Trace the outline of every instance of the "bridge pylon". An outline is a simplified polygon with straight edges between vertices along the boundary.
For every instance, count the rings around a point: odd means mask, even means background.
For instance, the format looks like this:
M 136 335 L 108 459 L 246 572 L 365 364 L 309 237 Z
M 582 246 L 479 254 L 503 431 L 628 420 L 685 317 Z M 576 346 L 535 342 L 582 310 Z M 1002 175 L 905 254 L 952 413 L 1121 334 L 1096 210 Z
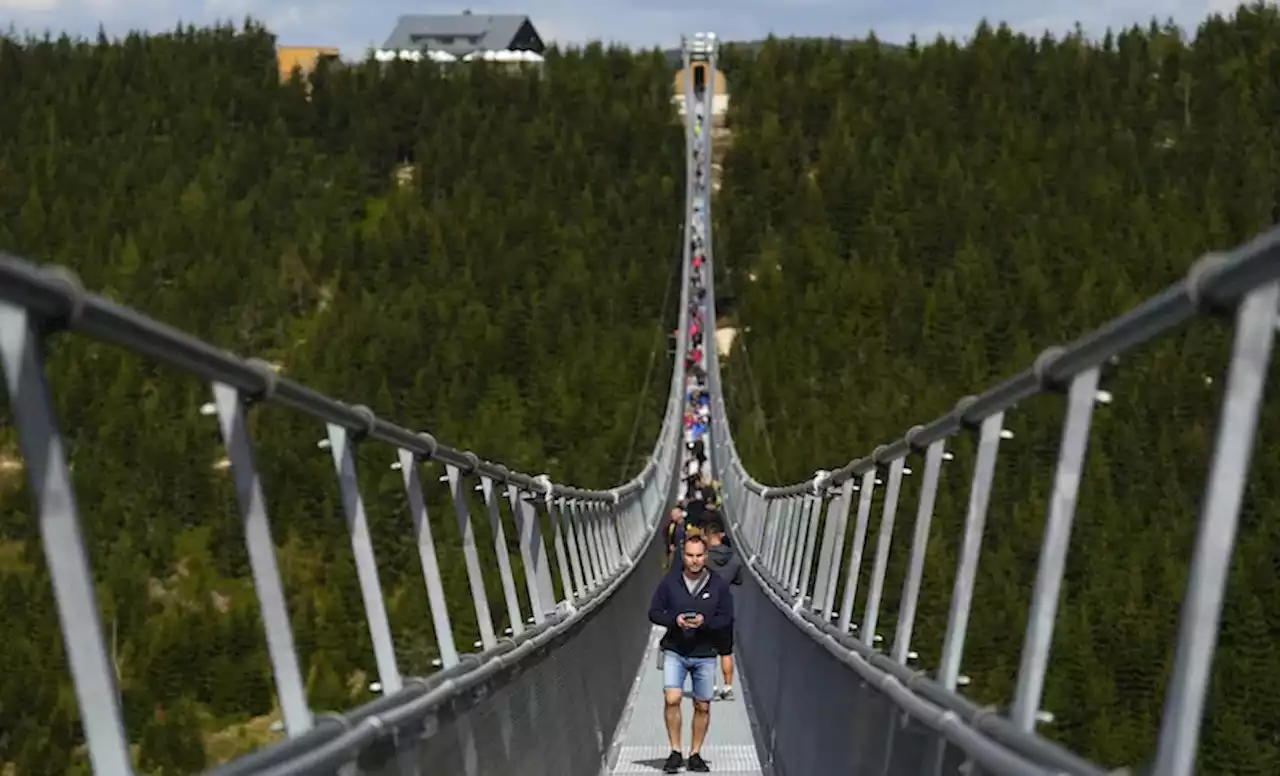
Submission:
M 710 61 L 719 53 L 719 40 L 714 32 L 697 32 L 690 35 L 681 35 L 681 46 L 682 50 L 689 61 Z

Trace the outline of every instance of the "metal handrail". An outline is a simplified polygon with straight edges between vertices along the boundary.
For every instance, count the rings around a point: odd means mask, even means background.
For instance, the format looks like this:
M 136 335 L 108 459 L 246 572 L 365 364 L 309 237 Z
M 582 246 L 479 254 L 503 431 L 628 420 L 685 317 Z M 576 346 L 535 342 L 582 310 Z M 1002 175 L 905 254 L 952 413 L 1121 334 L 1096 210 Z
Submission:
M 1046 347 L 1027 369 L 978 395 L 962 397 L 952 411 L 928 423 L 912 427 L 901 438 L 875 448 L 872 452 L 831 471 L 828 486 L 835 488 L 847 480 L 913 452 L 923 452 L 931 443 L 954 435 L 962 428 L 977 428 L 982 421 L 1042 393 L 1064 391 L 1072 379 L 1166 333 L 1204 314 L 1221 314 L 1232 309 L 1251 291 L 1280 278 L 1280 227 L 1274 228 L 1227 252 L 1207 254 L 1192 265 L 1186 277 L 1132 309 L 1066 345 Z M 782 486 L 767 486 L 748 476 L 747 486 L 759 494 L 766 488 L 773 499 L 811 491 L 812 479 Z
M 1166 695 L 1153 776 L 1192 776 L 1242 495 L 1275 335 L 1280 287 L 1280 228 L 1274 228 L 1231 251 L 1206 255 L 1192 266 L 1184 280 L 1070 344 L 1045 349 L 1028 369 L 980 395 L 963 397 L 951 412 L 832 471 L 818 471 L 812 479 L 782 486 L 767 486 L 751 477 L 739 457 L 727 421 L 717 351 L 709 348 L 713 422 L 711 458 L 734 510 L 734 535 L 750 557 L 748 567 L 768 596 L 799 627 L 891 697 L 898 707 L 950 740 L 983 767 L 1006 773 L 1055 772 L 1095 775 L 1105 771 L 1035 733 L 1066 556 L 1100 373 L 1123 353 L 1199 316 L 1234 317 L 1235 340 L 1182 611 L 1173 672 Z M 1007 718 L 977 706 L 957 693 L 957 681 L 1005 412 L 1029 397 L 1050 392 L 1066 395 L 1067 412 L 1012 708 Z M 946 441 L 964 429 L 979 436 L 963 540 L 939 673 L 934 680 L 906 667 L 939 473 Z M 925 453 L 925 471 L 892 654 L 877 651 L 874 640 L 905 459 L 914 453 Z M 887 488 L 865 614 L 858 639 L 849 635 L 862 553 L 878 474 L 885 474 Z M 853 552 L 837 625 L 834 596 L 842 566 L 850 509 L 857 502 Z M 707 320 L 716 319 L 713 284 L 707 293 Z M 710 157 L 710 133 L 706 133 L 704 151 Z M 940 748 L 932 772 L 942 768 Z M 817 536 L 826 509 L 825 531 Z M 714 264 L 710 244 L 706 262 Z M 1010 752 L 1026 761 L 1010 761 Z
M 339 401 L 282 376 L 260 359 L 245 359 L 86 290 L 70 270 L 36 265 L 0 252 L 0 355 L 27 475 L 35 498 L 42 539 L 93 771 L 114 776 L 133 772 L 115 673 L 110 664 L 70 472 L 45 369 L 44 341 L 59 331 L 77 332 L 191 373 L 209 382 L 236 490 L 279 703 L 289 739 L 216 769 L 218 774 L 295 773 L 309 762 L 349 759 L 364 746 L 432 706 L 491 680 L 497 667 L 509 666 L 577 627 L 627 579 L 652 538 L 674 481 L 683 393 L 683 345 L 677 347 L 662 427 L 649 458 L 637 476 L 609 490 L 585 489 L 522 473 L 378 417 L 369 407 Z M 347 522 L 384 697 L 344 714 L 317 716 L 308 706 L 247 420 L 249 408 L 266 404 L 290 408 L 325 424 Z M 356 471 L 355 445 L 370 440 L 397 448 L 444 671 L 424 681 L 400 675 Z M 428 460 L 443 463 L 463 544 L 463 555 L 484 649 L 479 655 L 460 654 L 454 643 L 419 467 Z M 478 479 L 494 541 L 513 638 L 497 639 L 476 547 L 466 492 Z M 526 628 L 501 526 L 501 502 L 508 499 L 519 533 L 533 626 Z M 565 598 L 557 601 L 549 571 L 548 541 L 554 548 Z M 553 536 L 543 537 L 539 510 L 548 513 Z M 682 290 L 680 331 L 687 327 L 687 290 Z
M 267 363 L 257 359 L 244 359 L 136 311 L 85 290 L 74 273 L 60 266 L 41 267 L 0 251 L 0 298 L 38 315 L 50 329 L 65 328 L 126 349 L 136 354 L 179 367 L 206 380 L 231 386 L 252 399 L 291 408 L 322 422 L 335 424 L 364 437 L 414 452 L 423 460 L 434 460 L 458 467 L 465 473 L 480 475 L 524 489 L 543 490 L 536 475 L 525 474 L 437 441 L 430 433 L 413 431 L 378 417 L 366 406 L 343 403 L 278 374 Z M 611 503 L 618 496 L 625 495 L 639 487 L 639 476 L 614 489 L 594 490 L 553 483 L 553 496 Z

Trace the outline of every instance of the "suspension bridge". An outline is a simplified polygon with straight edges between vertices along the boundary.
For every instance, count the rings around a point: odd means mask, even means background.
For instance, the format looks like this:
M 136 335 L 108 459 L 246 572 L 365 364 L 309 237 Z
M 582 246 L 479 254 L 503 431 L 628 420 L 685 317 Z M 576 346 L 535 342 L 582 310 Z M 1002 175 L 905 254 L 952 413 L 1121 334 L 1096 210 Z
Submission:
M 706 385 L 711 413 L 704 443 L 711 472 L 721 483 L 732 542 L 746 562 L 745 582 L 734 595 L 742 693 L 715 705 L 705 757 L 714 773 L 814 776 L 973 773 L 1099 776 L 1109 771 L 1036 734 L 1075 506 L 1102 368 L 1110 360 L 1197 319 L 1214 315 L 1233 321 L 1233 341 L 1155 754 L 1146 771 L 1159 776 L 1191 776 L 1195 760 L 1226 583 L 1275 333 L 1280 283 L 1280 229 L 1194 264 L 1184 280 L 1071 344 L 1049 346 L 1021 373 L 981 394 L 960 398 L 953 411 L 810 481 L 767 486 L 750 476 L 736 451 L 724 404 L 717 347 L 694 348 L 691 325 L 716 320 L 711 204 L 713 76 L 697 93 L 703 109 L 686 110 L 687 200 L 679 328 L 663 425 L 641 474 L 608 490 L 586 490 L 509 469 L 336 400 L 87 291 L 67 272 L 0 255 L 0 357 L 37 514 L 91 765 L 97 775 L 135 772 L 76 501 L 43 360 L 43 340 L 58 331 L 73 331 L 185 370 L 208 382 L 233 478 L 286 739 L 210 771 L 216 774 L 625 774 L 659 772 L 669 748 L 661 714 L 654 631 L 643 614 L 663 571 L 658 526 L 677 495 L 690 447 L 685 421 L 690 384 Z M 340 714 L 318 714 L 308 705 L 247 417 L 265 402 L 324 423 L 349 531 L 382 697 Z M 960 694 L 967 627 L 1005 416 L 1019 402 L 1040 394 L 1060 394 L 1066 412 L 1014 695 L 1004 710 L 980 707 Z M 397 454 L 440 655 L 440 671 L 427 677 L 405 676 L 399 668 L 356 472 L 355 443 L 383 445 Z M 934 671 L 908 665 L 933 505 L 949 440 L 976 435 L 967 508 L 944 642 Z M 481 638 L 474 653 L 459 648 L 448 614 L 423 486 L 427 463 L 444 467 Z M 898 500 L 911 459 L 923 462 L 906 576 L 891 640 L 877 633 Z M 473 525 L 478 518 L 491 525 L 509 630 L 500 635 L 486 590 Z M 714 34 L 684 40 L 685 74 L 699 61 L 714 75 L 718 53 Z M 512 515 L 523 575 L 514 571 L 500 515 Z M 875 491 L 883 485 L 875 552 L 865 548 Z M 864 559 L 872 563 L 864 608 L 854 609 Z M 466 495 L 473 489 L 483 493 L 484 515 L 472 515 Z

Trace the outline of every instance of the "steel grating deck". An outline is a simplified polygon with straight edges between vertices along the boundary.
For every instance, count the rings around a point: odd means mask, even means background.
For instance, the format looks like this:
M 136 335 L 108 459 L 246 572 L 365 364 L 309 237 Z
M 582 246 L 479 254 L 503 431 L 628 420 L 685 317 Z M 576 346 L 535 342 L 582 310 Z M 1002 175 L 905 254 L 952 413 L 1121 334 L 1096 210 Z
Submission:
M 662 672 L 658 666 L 658 642 L 663 632 L 662 628 L 654 627 L 614 746 L 608 774 L 660 774 L 665 760 L 670 751 L 662 713 Z M 735 676 L 734 699 L 727 701 L 712 701 L 710 730 L 701 753 L 714 773 L 729 776 L 761 776 L 762 772 L 743 697 L 743 679 L 740 667 Z M 684 709 L 683 737 L 687 757 L 690 719 L 692 712 L 691 704 L 686 702 Z

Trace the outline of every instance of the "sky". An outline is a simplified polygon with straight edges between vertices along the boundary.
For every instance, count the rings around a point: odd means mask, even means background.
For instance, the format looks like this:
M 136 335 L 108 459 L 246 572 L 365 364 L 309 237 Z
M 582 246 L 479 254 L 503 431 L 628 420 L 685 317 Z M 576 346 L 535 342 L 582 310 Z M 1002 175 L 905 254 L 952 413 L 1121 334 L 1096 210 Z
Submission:
M 179 21 L 201 25 L 252 17 L 266 24 L 284 45 L 340 47 L 344 57 L 361 57 L 367 48 L 380 46 L 390 33 L 398 16 L 407 13 L 457 13 L 469 7 L 475 13 L 516 13 L 529 15 L 545 40 L 575 45 L 596 39 L 639 47 L 676 48 L 681 33 L 712 31 L 725 40 L 751 40 L 769 35 L 814 35 L 858 38 L 873 30 L 883 41 L 904 42 L 913 34 L 927 40 L 939 34 L 964 39 L 982 18 L 1005 22 L 1017 30 L 1034 34 L 1067 32 L 1078 22 L 1092 38 L 1114 28 L 1170 18 L 1190 31 L 1211 12 L 1228 13 L 1237 6 L 1236 0 L 696 0 L 502 0 L 500 5 L 482 5 L 479 0 L 458 0 L 451 2 L 388 0 L 0 0 L 0 28 L 41 33 L 47 30 L 94 37 L 101 25 L 112 37 L 138 28 L 154 32 L 170 29 Z

